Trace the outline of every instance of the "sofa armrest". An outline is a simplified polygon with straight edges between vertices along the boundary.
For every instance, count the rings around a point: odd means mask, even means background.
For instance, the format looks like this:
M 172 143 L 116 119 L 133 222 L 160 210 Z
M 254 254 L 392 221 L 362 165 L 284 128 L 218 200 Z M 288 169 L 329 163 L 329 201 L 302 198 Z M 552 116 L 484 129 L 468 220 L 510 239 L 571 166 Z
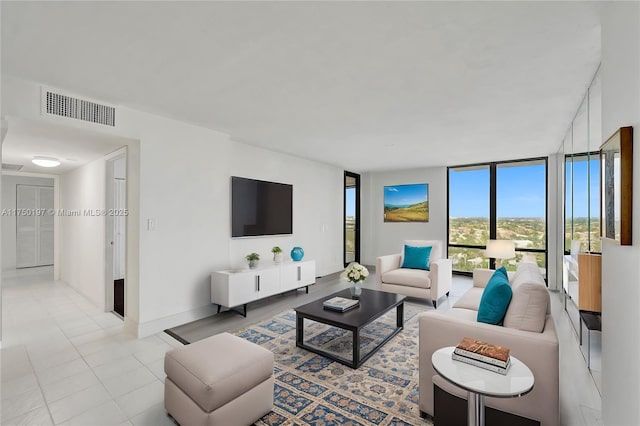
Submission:
M 449 311 L 442 312 L 430 311 L 419 315 L 419 403 L 421 411 L 433 415 L 433 389 L 432 378 L 436 374 L 431 362 L 432 353 L 443 347 L 457 345 L 465 336 L 510 348 L 512 354 L 526 364 L 534 374 L 535 380 L 534 388 L 528 395 L 508 402 L 514 409 L 509 411 L 535 419 L 547 419 L 541 422 L 543 426 L 557 424 L 559 419 L 559 346 L 553 318 L 548 314 L 544 331 L 540 333 L 530 332 L 481 323 L 456 317 L 454 313 Z M 539 407 L 545 407 L 545 413 L 540 413 Z M 487 398 L 489 404 L 492 398 Z M 506 404 L 504 401 L 496 404 Z
M 476 287 L 484 288 L 495 271 L 490 269 L 481 268 L 477 268 L 472 271 L 473 279 L 473 286 Z
M 432 301 L 437 301 L 451 291 L 452 279 L 452 261 L 449 259 L 439 259 L 429 263 L 430 268 L 431 288 L 430 292 Z
M 381 278 L 384 273 L 388 271 L 400 268 L 401 254 L 393 254 L 391 255 L 381 256 L 376 259 L 376 273 L 378 284 L 382 284 L 382 280 Z

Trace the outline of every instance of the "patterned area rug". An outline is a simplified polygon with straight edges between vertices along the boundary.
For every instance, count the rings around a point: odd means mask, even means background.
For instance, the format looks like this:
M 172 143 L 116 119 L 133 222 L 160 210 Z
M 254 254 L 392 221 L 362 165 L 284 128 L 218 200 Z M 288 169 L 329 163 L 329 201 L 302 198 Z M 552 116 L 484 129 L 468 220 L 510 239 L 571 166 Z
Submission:
M 275 385 L 274 410 L 258 421 L 255 425 L 432 425 L 430 421 L 420 418 L 418 403 L 418 330 L 417 315 L 426 308 L 405 302 L 405 328 L 356 370 L 295 346 L 295 311 L 287 311 L 272 318 L 236 332 L 238 336 L 267 348 L 275 354 Z M 311 321 L 305 320 L 305 342 L 349 359 L 352 347 L 350 332 Z M 361 353 L 367 353 L 373 345 L 390 334 L 395 327 L 396 313 L 392 311 L 361 331 Z

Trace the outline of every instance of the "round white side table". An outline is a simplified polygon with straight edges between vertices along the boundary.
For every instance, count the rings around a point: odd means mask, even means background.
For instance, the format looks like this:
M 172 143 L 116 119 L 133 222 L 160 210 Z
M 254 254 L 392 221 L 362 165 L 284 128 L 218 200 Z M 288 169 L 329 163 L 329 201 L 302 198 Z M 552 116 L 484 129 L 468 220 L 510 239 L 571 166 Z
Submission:
M 485 410 L 484 403 L 484 396 L 502 398 L 513 398 L 523 396 L 532 390 L 534 385 L 534 376 L 530 369 L 521 361 L 511 355 L 511 366 L 506 376 L 452 359 L 453 347 L 445 347 L 434 352 L 432 356 L 432 364 L 436 372 L 444 379 L 468 392 L 468 426 L 485 426 L 484 415 Z

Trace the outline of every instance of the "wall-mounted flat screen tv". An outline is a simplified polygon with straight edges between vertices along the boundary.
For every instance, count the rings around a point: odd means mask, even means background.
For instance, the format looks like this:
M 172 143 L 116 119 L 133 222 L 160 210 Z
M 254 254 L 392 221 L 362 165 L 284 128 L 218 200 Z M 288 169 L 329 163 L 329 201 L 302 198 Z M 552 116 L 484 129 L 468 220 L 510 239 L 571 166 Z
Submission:
M 244 237 L 285 234 L 292 234 L 292 185 L 251 179 L 232 176 L 231 183 L 231 207 L 232 237 Z

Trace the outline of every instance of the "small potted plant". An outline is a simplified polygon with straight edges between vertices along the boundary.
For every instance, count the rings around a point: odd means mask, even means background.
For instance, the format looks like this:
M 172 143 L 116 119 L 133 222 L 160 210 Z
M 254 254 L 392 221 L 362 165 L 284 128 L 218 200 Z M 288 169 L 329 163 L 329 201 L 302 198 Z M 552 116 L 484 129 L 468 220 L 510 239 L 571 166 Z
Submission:
M 280 263 L 282 262 L 283 254 L 282 249 L 278 246 L 274 246 L 271 250 L 274 256 L 273 259 L 275 263 Z
M 252 269 L 256 268 L 258 266 L 259 258 L 260 260 L 260 255 L 254 252 L 255 253 L 247 254 L 246 259 L 249 263 L 249 268 Z

